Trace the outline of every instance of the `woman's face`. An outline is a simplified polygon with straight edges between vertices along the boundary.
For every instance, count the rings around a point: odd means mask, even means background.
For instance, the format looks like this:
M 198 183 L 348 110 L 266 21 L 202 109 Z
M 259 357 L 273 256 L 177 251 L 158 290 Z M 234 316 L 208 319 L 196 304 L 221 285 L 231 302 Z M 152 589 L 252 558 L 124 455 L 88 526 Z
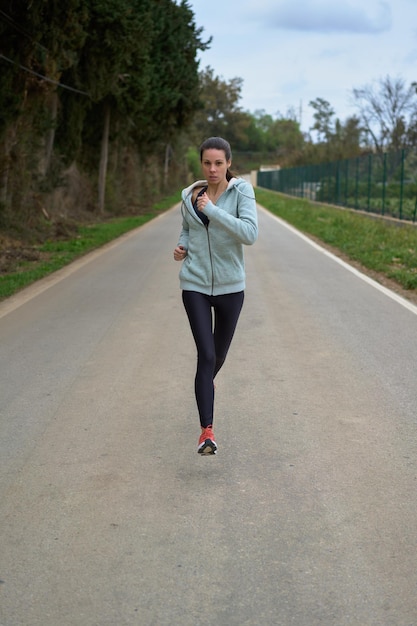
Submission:
M 213 184 L 217 184 L 226 180 L 226 173 L 231 164 L 231 160 L 226 160 L 226 156 L 224 150 L 212 149 L 207 149 L 203 152 L 202 159 L 202 168 L 203 174 L 208 183 Z

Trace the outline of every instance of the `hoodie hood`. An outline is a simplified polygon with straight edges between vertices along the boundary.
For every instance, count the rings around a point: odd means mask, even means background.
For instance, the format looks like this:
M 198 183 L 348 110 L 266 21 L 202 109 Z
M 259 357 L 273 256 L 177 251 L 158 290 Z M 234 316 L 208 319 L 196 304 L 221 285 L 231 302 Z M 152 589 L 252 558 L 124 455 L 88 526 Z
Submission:
M 199 188 L 207 186 L 208 184 L 206 180 L 199 180 L 194 182 L 182 191 L 181 197 L 184 202 L 192 193 L 195 188 Z M 235 177 L 231 178 L 225 191 L 226 192 L 234 187 L 238 188 L 242 183 L 245 184 L 244 179 Z

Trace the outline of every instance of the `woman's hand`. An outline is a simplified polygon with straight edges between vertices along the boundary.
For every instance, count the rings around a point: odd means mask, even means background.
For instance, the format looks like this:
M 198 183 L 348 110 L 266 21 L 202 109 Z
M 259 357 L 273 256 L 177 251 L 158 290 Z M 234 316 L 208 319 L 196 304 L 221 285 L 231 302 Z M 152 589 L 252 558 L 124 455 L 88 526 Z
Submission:
M 183 261 L 187 254 L 187 250 L 182 246 L 177 246 L 174 251 L 174 260 L 177 261 Z
M 209 202 L 209 198 L 206 192 L 197 198 L 197 207 L 199 211 L 204 212 L 204 209 L 208 202 Z

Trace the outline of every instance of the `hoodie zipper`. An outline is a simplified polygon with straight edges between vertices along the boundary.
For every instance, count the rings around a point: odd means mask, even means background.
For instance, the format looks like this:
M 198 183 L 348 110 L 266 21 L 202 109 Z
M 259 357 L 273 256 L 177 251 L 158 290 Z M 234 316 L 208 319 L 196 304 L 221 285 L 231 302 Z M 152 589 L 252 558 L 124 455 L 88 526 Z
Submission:
M 214 270 L 212 254 L 211 247 L 209 229 L 209 224 L 205 225 L 207 235 L 209 256 L 211 268 L 211 295 L 213 295 L 214 289 Z
M 187 205 L 185 205 L 188 213 L 190 214 L 192 218 L 200 222 L 203 227 L 205 228 L 207 236 L 208 248 L 209 256 L 210 260 L 211 274 L 211 295 L 213 295 L 214 289 L 214 267 L 212 254 L 211 247 L 209 229 L 209 224 L 204 224 L 200 218 L 196 214 L 193 208 L 192 212 L 188 209 Z

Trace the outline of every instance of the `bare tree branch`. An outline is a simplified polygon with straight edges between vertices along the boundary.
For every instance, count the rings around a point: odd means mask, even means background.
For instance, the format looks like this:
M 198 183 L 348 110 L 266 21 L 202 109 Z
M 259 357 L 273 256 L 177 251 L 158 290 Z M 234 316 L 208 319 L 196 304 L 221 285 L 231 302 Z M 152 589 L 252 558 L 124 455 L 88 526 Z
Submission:
M 353 89 L 353 101 L 358 111 L 361 122 L 374 147 L 379 153 L 388 149 L 396 150 L 408 147 L 411 141 L 411 131 L 415 124 L 417 113 L 417 104 L 416 89 L 413 84 L 407 87 L 405 81 L 401 78 L 391 78 L 387 76 L 373 84 Z

